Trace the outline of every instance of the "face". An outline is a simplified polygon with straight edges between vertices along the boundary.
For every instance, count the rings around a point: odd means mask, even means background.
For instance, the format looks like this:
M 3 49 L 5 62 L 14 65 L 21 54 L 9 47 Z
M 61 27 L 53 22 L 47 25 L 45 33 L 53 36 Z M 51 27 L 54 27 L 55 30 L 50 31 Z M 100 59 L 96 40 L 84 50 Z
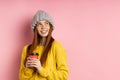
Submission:
M 48 34 L 50 29 L 50 25 L 48 21 L 44 20 L 41 20 L 43 21 L 39 21 L 37 24 L 37 27 L 36 27 L 39 35 L 42 37 L 47 37 Z

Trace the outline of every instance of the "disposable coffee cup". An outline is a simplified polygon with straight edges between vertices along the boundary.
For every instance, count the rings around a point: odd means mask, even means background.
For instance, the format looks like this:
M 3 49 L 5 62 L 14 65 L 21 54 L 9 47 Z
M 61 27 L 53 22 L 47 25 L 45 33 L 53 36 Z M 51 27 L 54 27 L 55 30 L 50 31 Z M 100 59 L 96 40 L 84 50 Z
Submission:
M 28 57 L 33 58 L 39 59 L 38 58 L 38 53 L 31 53 L 31 55 L 30 53 Z
M 38 53 L 31 53 L 27 56 L 30 58 L 38 59 Z M 28 68 L 35 69 L 34 67 L 30 67 Z

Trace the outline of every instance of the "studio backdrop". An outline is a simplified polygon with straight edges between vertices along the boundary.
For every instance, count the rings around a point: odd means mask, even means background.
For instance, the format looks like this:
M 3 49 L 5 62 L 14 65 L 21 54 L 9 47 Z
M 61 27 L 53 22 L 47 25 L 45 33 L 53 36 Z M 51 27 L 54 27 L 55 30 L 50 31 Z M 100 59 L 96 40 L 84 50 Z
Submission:
M 118 0 L 0 0 L 0 80 L 19 80 L 18 78 L 18 74 L 20 65 L 21 53 L 24 45 L 31 43 L 33 37 L 33 33 L 31 29 L 31 21 L 33 17 L 37 10 L 43 10 L 47 12 L 51 15 L 53 19 L 55 24 L 55 28 L 53 32 L 53 37 L 62 44 L 65 48 L 67 52 L 68 65 L 69 69 L 69 80 L 120 80 L 120 1 Z

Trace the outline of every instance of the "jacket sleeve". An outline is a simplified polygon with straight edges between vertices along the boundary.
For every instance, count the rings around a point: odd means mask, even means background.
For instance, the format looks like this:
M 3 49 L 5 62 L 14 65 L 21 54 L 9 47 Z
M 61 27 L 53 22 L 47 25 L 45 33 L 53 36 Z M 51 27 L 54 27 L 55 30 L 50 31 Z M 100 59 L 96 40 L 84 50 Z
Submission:
M 30 80 L 30 79 L 32 76 L 33 71 L 34 73 L 33 69 L 26 68 L 24 64 L 25 56 L 26 58 L 27 45 L 23 48 L 22 52 L 21 61 L 19 73 L 19 79 L 22 80 Z
M 54 71 L 49 69 L 46 67 L 41 69 L 41 71 L 39 71 L 39 74 L 44 77 L 47 77 L 48 80 L 67 80 L 68 78 L 68 72 L 69 74 L 68 70 L 67 59 L 66 52 L 62 46 L 63 45 L 57 44 L 54 49 L 56 50 L 54 50 L 56 62 L 56 70 L 54 70 Z

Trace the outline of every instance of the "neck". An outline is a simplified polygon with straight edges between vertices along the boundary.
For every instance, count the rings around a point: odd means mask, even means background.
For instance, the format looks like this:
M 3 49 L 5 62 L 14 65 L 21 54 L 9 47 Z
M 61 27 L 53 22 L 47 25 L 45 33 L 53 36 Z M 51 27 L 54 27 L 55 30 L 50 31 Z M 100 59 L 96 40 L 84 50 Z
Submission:
M 46 37 L 42 37 L 40 44 L 41 45 L 43 45 L 44 46 L 46 42 Z

